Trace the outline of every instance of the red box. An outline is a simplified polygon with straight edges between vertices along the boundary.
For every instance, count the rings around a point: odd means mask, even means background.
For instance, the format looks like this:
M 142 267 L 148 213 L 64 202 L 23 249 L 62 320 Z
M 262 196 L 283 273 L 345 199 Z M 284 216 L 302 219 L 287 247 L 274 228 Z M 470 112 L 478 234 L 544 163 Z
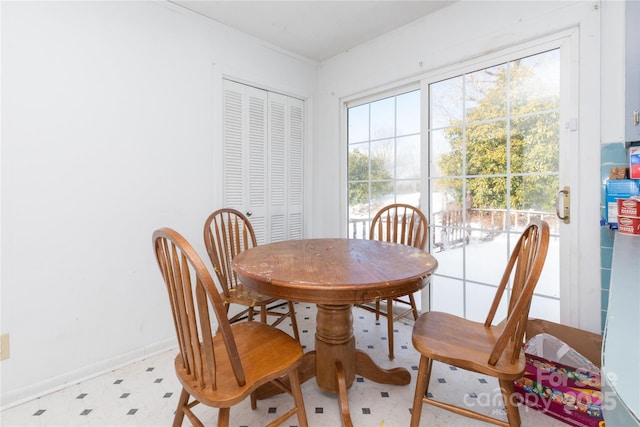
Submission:
M 634 198 L 630 198 L 628 199 L 618 199 L 617 202 L 618 212 L 618 216 L 631 217 L 640 217 L 640 199 Z
M 618 231 L 623 234 L 640 235 L 640 217 L 618 217 Z

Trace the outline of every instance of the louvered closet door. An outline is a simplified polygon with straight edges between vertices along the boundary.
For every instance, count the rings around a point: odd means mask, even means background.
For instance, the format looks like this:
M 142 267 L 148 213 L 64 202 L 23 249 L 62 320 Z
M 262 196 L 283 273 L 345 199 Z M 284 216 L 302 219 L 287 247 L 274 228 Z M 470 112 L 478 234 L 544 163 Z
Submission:
M 301 100 L 274 93 L 269 93 L 269 118 L 268 122 L 269 134 L 269 183 L 270 191 L 269 220 L 271 241 L 277 241 L 302 238 L 302 186 L 303 178 L 302 173 L 303 151 L 303 104 Z
M 303 126 L 304 108 L 303 100 L 288 98 L 288 114 L 289 124 L 287 128 L 289 132 L 288 157 L 288 210 L 287 214 L 288 220 L 288 239 L 303 239 L 303 160 L 304 130 Z
M 270 207 L 269 211 L 270 231 L 270 241 L 281 241 L 286 239 L 287 232 L 286 227 L 287 199 L 287 164 L 286 153 L 287 139 L 286 134 L 287 120 L 286 113 L 287 97 L 279 94 L 269 93 L 269 165 Z
M 224 155 L 223 193 L 224 207 L 234 208 L 248 215 L 255 231 L 258 242 L 266 242 L 267 182 L 265 178 L 267 171 L 267 92 L 253 87 L 226 80 L 224 84 L 224 121 L 223 125 Z
M 224 201 L 226 205 L 249 214 L 259 244 L 302 237 L 302 189 L 303 101 L 230 81 L 225 81 L 224 120 L 223 126 L 224 150 Z

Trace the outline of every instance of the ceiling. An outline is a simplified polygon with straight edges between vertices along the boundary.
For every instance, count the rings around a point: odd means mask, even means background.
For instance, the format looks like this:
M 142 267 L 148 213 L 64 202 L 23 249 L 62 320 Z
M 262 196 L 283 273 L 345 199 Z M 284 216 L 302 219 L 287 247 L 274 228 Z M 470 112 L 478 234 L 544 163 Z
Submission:
M 172 3 L 179 5 L 240 31 L 261 39 L 281 48 L 312 60 L 320 62 L 388 32 L 419 19 L 454 2 L 453 0 L 438 1 L 434 0 L 386 1 L 379 0 L 337 1 L 330 0 L 320 1 L 303 0 L 297 1 L 229 1 L 211 1 L 205 0 L 185 1 L 173 0 Z

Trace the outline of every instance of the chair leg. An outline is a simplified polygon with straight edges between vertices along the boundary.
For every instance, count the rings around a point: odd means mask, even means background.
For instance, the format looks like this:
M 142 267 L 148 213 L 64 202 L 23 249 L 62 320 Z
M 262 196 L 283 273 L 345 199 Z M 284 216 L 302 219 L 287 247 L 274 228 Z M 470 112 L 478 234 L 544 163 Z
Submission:
M 380 300 L 378 299 L 375 300 L 375 305 L 376 321 L 378 321 L 380 316 Z
M 500 388 L 507 413 L 507 417 L 510 427 L 520 427 L 521 421 L 518 405 L 514 394 L 514 390 L 513 381 L 499 379 Z
M 413 294 L 409 294 L 408 296 L 409 298 L 412 311 L 414 319 L 414 321 L 417 320 L 419 315 L 415 301 L 414 295 Z
M 427 359 L 428 363 L 427 365 L 426 376 L 426 384 L 424 392 L 425 397 L 427 393 L 428 393 L 430 381 L 431 372 L 432 374 L 433 359 Z
M 297 322 L 296 315 L 294 307 L 294 303 L 288 300 L 289 315 L 291 319 L 292 329 L 293 329 L 294 337 L 296 341 L 300 342 L 300 340 Z
M 419 368 L 416 381 L 416 386 L 412 409 L 410 427 L 419 427 L 423 403 L 423 399 L 427 391 L 430 377 L 432 362 L 431 360 L 423 356 L 420 357 Z
M 227 408 L 219 408 L 218 419 L 217 427 L 227 427 L 229 426 L 230 414 L 230 408 L 226 407 Z
M 394 339 L 393 328 L 394 324 L 393 305 L 393 298 L 388 298 L 387 301 L 387 317 L 388 335 L 389 357 L 390 361 L 394 359 Z
M 254 392 L 250 394 L 250 402 L 251 408 L 252 410 L 256 410 L 257 406 L 257 398 L 255 392 Z
M 183 388 L 180 395 L 177 406 L 172 427 L 180 427 L 182 424 L 185 415 L 184 408 L 188 405 L 189 393 Z
M 307 427 L 308 424 L 301 386 L 297 368 L 291 370 L 289 374 L 289 379 L 291 392 L 293 397 L 294 403 L 297 409 L 297 416 L 299 427 Z

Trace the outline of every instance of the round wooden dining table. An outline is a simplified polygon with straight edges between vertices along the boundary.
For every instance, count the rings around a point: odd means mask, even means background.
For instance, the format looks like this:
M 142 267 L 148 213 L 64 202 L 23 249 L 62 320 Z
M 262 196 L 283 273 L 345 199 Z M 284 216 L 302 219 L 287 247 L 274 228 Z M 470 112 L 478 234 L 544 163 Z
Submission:
M 363 350 L 356 350 L 353 330 L 352 305 L 410 294 L 425 287 L 438 264 L 435 258 L 423 250 L 405 245 L 372 240 L 337 238 L 323 238 L 284 241 L 256 246 L 237 255 L 233 262 L 234 270 L 244 285 L 260 293 L 282 299 L 307 302 L 317 304 L 315 350 L 306 353 L 300 368 L 301 382 L 315 376 L 318 386 L 325 391 L 338 394 L 343 422 L 346 426 L 352 425 L 348 407 L 347 389 L 351 386 L 357 374 L 379 383 L 402 385 L 410 384 L 410 372 L 404 368 L 382 369 Z M 260 398 L 270 394 L 266 391 Z

